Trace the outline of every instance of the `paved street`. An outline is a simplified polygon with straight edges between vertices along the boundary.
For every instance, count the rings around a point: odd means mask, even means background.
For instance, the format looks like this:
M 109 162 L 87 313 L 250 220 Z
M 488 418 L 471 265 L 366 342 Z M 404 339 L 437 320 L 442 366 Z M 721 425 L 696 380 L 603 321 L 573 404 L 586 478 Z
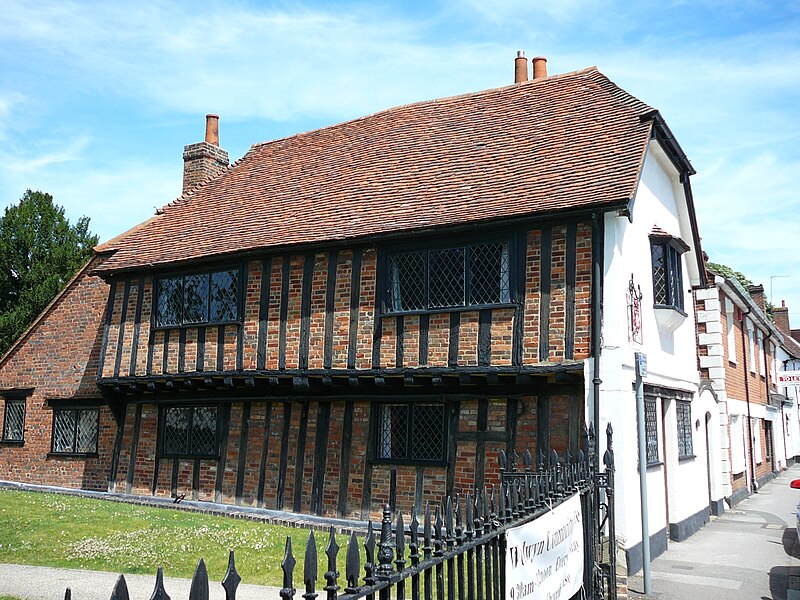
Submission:
M 652 562 L 652 593 L 649 597 L 631 592 L 631 598 L 650 598 L 681 600 L 691 598 L 707 600 L 800 600 L 800 551 L 795 528 L 795 507 L 800 500 L 800 490 L 791 489 L 789 485 L 792 479 L 800 478 L 800 465 L 796 465 L 762 488 L 759 493 L 743 501 L 717 518 L 693 536 L 681 543 L 671 542 L 668 550 Z M 641 573 L 629 579 L 629 590 L 640 593 L 643 589 Z

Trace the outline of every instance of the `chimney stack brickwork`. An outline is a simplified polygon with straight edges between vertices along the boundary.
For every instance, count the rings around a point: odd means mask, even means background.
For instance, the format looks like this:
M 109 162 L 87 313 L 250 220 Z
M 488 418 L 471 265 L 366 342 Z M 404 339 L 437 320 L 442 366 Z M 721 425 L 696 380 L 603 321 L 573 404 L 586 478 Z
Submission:
M 764 293 L 764 289 L 763 285 L 760 284 L 756 285 L 750 285 L 747 290 L 753 300 L 756 304 L 765 314 L 767 313 L 766 304 L 766 298 Z
M 196 186 L 222 173 L 229 166 L 229 157 L 227 152 L 219 147 L 218 120 L 217 115 L 206 115 L 206 137 L 205 141 L 185 146 L 183 154 L 184 165 L 183 176 L 183 186 L 182 193 L 186 193 Z
M 781 333 L 791 336 L 791 331 L 788 310 L 783 300 L 781 306 L 773 308 L 773 318 L 776 326 Z

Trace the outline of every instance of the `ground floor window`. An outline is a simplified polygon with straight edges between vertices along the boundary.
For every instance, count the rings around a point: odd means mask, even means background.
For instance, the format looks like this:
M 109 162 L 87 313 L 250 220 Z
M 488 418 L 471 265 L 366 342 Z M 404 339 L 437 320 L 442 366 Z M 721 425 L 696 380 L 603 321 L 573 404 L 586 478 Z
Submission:
M 654 399 L 645 398 L 644 404 L 645 408 L 645 426 L 646 448 L 646 454 L 647 466 L 655 465 L 659 463 L 659 450 L 657 424 L 658 422 L 656 400 Z
M 161 427 L 162 437 L 161 454 L 167 456 L 206 457 L 216 456 L 218 452 L 218 437 L 217 416 L 218 410 L 216 406 L 191 406 L 187 407 L 167 407 L 162 410 Z
M 7 397 L 5 400 L 2 440 L 9 442 L 24 442 L 25 403 L 25 398 L 11 398 Z
M 52 452 L 56 454 L 97 454 L 99 424 L 99 408 L 59 408 L 53 410 Z
M 447 426 L 445 405 L 440 403 L 393 403 L 378 405 L 377 448 L 376 459 L 388 462 L 446 462 L 446 448 Z
M 679 459 L 694 457 L 693 448 L 692 426 L 691 417 L 691 403 L 687 401 L 676 401 L 677 430 L 678 450 L 678 455 Z

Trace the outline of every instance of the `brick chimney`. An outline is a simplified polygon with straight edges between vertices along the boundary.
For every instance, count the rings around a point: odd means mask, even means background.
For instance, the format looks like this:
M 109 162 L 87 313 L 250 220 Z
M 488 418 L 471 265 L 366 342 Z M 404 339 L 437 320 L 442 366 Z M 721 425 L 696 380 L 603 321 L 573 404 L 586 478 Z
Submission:
M 752 285 L 748 286 L 747 290 L 753 300 L 760 309 L 766 314 L 766 300 L 763 285 L 759 284 L 757 285 Z
M 523 50 L 519 50 L 515 59 L 515 83 L 518 83 L 528 81 L 528 61 L 525 55 Z
M 773 314 L 774 323 L 780 332 L 788 336 L 791 336 L 791 332 L 788 309 L 782 299 L 780 307 L 774 307 Z
M 533 79 L 535 80 L 547 77 L 547 59 L 541 56 L 533 58 Z
M 205 141 L 185 146 L 183 156 L 184 163 L 183 178 L 183 190 L 184 194 L 199 184 L 218 175 L 229 166 L 228 152 L 219 147 L 218 115 L 208 114 L 206 118 L 206 128 Z

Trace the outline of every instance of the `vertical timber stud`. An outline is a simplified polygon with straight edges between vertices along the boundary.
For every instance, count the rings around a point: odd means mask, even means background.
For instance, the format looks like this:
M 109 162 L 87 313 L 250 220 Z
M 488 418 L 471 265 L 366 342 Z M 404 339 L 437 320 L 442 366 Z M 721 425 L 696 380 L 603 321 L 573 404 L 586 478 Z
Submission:
M 283 413 L 284 417 L 281 440 L 279 471 L 278 483 L 276 497 L 276 509 L 281 510 L 283 509 L 285 490 L 288 459 L 288 438 L 291 425 L 292 402 L 285 402 L 283 405 Z
M 158 303 L 157 288 L 157 280 L 154 276 L 151 280 L 151 299 L 150 322 L 147 350 L 146 365 L 146 375 L 152 375 L 155 338 L 155 326 L 157 322 Z
M 198 327 L 197 342 L 197 346 L 196 365 L 195 370 L 199 372 L 203 371 L 205 367 L 205 349 L 206 327 Z
M 374 321 L 373 334 L 372 357 L 372 369 L 380 369 L 381 363 L 382 316 L 385 312 L 384 307 L 384 300 L 385 296 L 384 289 L 384 273 L 385 253 L 379 251 L 376 262 L 375 297 L 375 301 L 373 317 Z
M 242 412 L 240 436 L 238 454 L 237 477 L 235 491 L 235 504 L 241 506 L 247 465 L 247 453 L 250 415 L 251 411 L 251 403 L 246 401 L 243 405 Z
M 291 264 L 291 256 L 286 253 L 283 258 L 281 285 L 280 312 L 279 349 L 278 362 L 279 369 L 284 370 L 286 366 L 287 323 L 288 311 L 289 289 L 289 280 Z
M 580 448 L 581 436 L 581 424 L 585 422 L 583 413 L 584 409 L 584 402 L 583 397 L 573 395 L 568 397 L 569 406 L 568 419 L 568 448 L 570 453 L 575 456 Z
M 261 370 L 266 368 L 267 326 L 269 314 L 269 304 L 271 284 L 272 268 L 272 261 L 270 257 L 262 261 L 261 268 L 262 274 L 259 301 L 259 315 L 257 339 L 257 369 Z
M 328 254 L 328 267 L 326 281 L 326 291 L 325 312 L 324 335 L 323 366 L 324 370 L 332 367 L 334 327 L 335 294 L 337 282 L 338 252 L 334 250 Z
M 484 309 L 479 312 L 479 324 L 477 358 L 479 366 L 489 366 L 491 361 L 491 339 L 492 313 L 492 309 Z
M 136 367 L 138 355 L 138 348 L 140 336 L 142 307 L 143 303 L 144 283 L 144 278 L 142 277 L 138 280 L 137 295 L 137 304 L 135 312 L 133 332 L 131 346 L 131 352 L 128 373 L 130 377 L 136 375 Z
M 577 223 L 568 223 L 566 235 L 566 256 L 565 258 L 566 266 L 565 332 L 564 353 L 564 359 L 574 359 L 575 317 L 575 300 L 577 240 Z
M 545 457 L 549 457 L 550 445 L 550 397 L 547 395 L 540 395 L 537 399 L 537 412 L 536 416 L 537 428 L 537 442 L 536 446 L 538 455 L 544 454 Z
M 299 513 L 302 509 L 302 488 L 304 476 L 305 457 L 307 429 L 310 407 L 310 402 L 304 401 L 302 405 L 300 423 L 298 434 L 295 462 L 293 500 L 293 511 Z
M 480 489 L 484 487 L 485 473 L 486 432 L 488 427 L 488 401 L 485 397 L 478 400 L 477 428 L 478 434 L 476 444 L 474 487 Z
M 200 473 L 201 463 L 200 459 L 194 459 L 193 463 L 192 482 L 192 500 L 198 500 L 199 496 L 200 478 Z
M 303 370 L 308 369 L 310 329 L 311 301 L 312 287 L 315 263 L 315 255 L 312 253 L 308 253 L 304 256 L 303 279 L 301 286 L 301 312 L 300 335 L 298 358 L 299 369 Z
M 178 367 L 178 372 L 181 373 L 185 372 L 185 358 L 186 342 L 187 330 L 184 328 L 182 328 L 179 333 L 179 344 Z
M 105 364 L 105 359 L 108 342 L 109 331 L 113 314 L 113 309 L 116 292 L 116 281 L 112 279 L 110 286 L 108 299 L 106 304 L 104 328 L 102 341 L 98 365 L 98 377 L 102 377 L 103 371 Z
M 369 420 L 367 444 L 366 455 L 364 463 L 363 491 L 362 495 L 361 510 L 360 518 L 364 520 L 369 518 L 371 500 L 372 482 L 373 462 L 376 451 L 376 442 L 378 422 L 378 411 L 374 402 L 369 402 Z
M 450 315 L 449 340 L 448 345 L 448 368 L 456 368 L 458 365 L 459 343 L 460 327 L 460 312 L 452 312 Z
M 168 329 L 163 330 L 164 335 L 163 338 L 163 342 L 162 363 L 161 372 L 165 374 L 168 372 L 169 346 L 170 334 L 170 330 Z
M 348 488 L 350 472 L 350 465 L 352 442 L 352 425 L 354 408 L 354 404 L 352 400 L 346 400 L 344 411 L 340 463 L 337 514 L 338 518 L 346 518 L 348 515 Z
M 362 249 L 353 249 L 350 294 L 350 304 L 347 369 L 354 369 L 356 361 L 358 336 L 358 325 L 360 301 L 361 266 L 362 262 Z
M 227 455 L 229 430 L 230 426 L 230 421 L 232 406 L 229 402 L 222 406 L 221 433 L 219 444 L 219 455 L 215 483 L 214 501 L 218 503 L 222 502 L 222 491 Z
M 401 315 L 396 317 L 396 347 L 395 366 L 398 368 L 402 368 L 404 364 L 404 327 L 405 329 L 404 317 Z
M 132 434 L 131 446 L 128 469 L 126 476 L 126 484 L 125 493 L 130 494 L 131 493 L 134 476 L 141 424 L 142 408 L 142 404 L 136 404 L 134 422 L 134 426 Z
M 216 365 L 215 370 L 219 372 L 224 370 L 225 339 L 225 325 L 219 325 L 217 328 L 217 336 L 216 359 Z
M 120 316 L 120 322 L 117 340 L 116 353 L 113 374 L 114 372 L 114 377 L 119 377 L 120 371 L 123 347 L 125 330 L 130 293 L 131 284 L 130 280 L 126 280 L 125 282 L 123 294 L 123 301 Z
M 511 275 L 512 301 L 515 305 L 515 313 L 512 337 L 512 365 L 520 366 L 522 362 L 524 335 L 525 306 L 527 273 L 527 231 L 522 229 L 517 231 L 514 248 L 514 254 L 516 258 L 515 267 Z
M 423 366 L 428 364 L 429 342 L 429 314 L 421 314 L 419 317 L 419 365 Z
M 112 461 L 108 484 L 108 492 L 116 492 L 116 482 L 121 451 L 127 414 L 127 404 L 123 404 L 120 417 L 117 421 L 117 429 L 115 437 L 114 447 L 112 457 Z
M 551 278 L 552 240 L 552 228 L 548 226 L 542 228 L 541 241 L 541 252 L 540 267 L 541 271 L 540 282 L 540 313 L 539 318 L 540 326 L 539 347 L 538 360 L 541 362 L 547 361 L 549 353 L 550 310 Z
M 417 513 L 421 513 L 424 490 L 424 476 L 425 470 L 423 466 L 419 465 L 416 468 L 415 494 L 414 507 Z
M 264 426 L 262 446 L 259 469 L 259 476 L 256 501 L 257 507 L 262 508 L 264 505 L 264 494 L 266 479 L 266 469 L 269 447 L 272 407 L 272 402 L 268 400 L 265 404 L 265 411 Z
M 314 464 L 314 469 L 312 481 L 311 512 L 320 516 L 323 514 L 324 484 L 326 468 L 326 463 L 330 422 L 331 402 L 320 402 L 318 404 Z
M 177 498 L 178 494 L 178 487 L 179 463 L 179 459 L 173 457 L 172 462 L 172 467 L 170 489 L 172 498 Z
M 517 419 L 519 412 L 519 399 L 515 397 L 507 398 L 506 411 L 506 451 L 509 456 L 517 446 Z
M 238 279 L 238 299 L 237 303 L 238 317 L 236 346 L 235 365 L 235 369 L 240 372 L 243 370 L 244 354 L 245 321 L 246 297 L 250 274 L 249 263 L 245 263 L 240 269 L 240 275 Z
M 449 419 L 446 438 L 448 462 L 446 480 L 446 496 L 452 496 L 455 482 L 455 469 L 457 454 L 457 439 L 460 409 L 460 401 L 448 402 L 443 398 Z

